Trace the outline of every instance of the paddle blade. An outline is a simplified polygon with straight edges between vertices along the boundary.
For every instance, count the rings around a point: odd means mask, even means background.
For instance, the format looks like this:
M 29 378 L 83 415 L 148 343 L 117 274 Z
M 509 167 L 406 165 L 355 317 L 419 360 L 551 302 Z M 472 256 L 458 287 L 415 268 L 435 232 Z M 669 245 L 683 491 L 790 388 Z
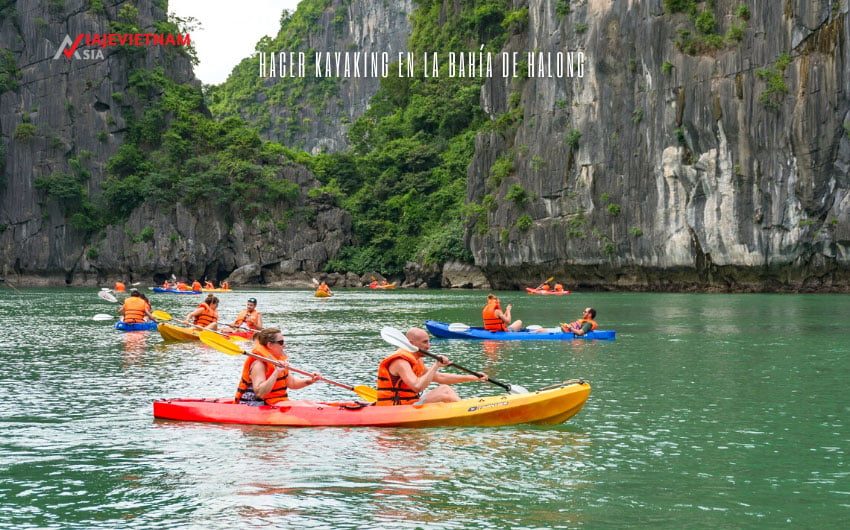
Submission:
M 225 337 L 227 338 L 227 340 L 234 342 L 248 342 L 250 339 L 236 335 L 229 335 Z
M 510 388 L 509 393 L 514 394 L 525 394 L 530 392 L 525 388 L 519 385 L 515 384 L 509 384 Z
M 529 331 L 535 331 L 543 328 L 539 325 L 530 325 L 525 328 Z
M 158 310 L 154 310 L 151 314 L 155 319 L 164 321 L 168 321 L 172 320 L 173 317 L 168 313 L 164 311 Z
M 373 388 L 363 385 L 360 385 L 353 387 L 353 391 L 366 401 L 372 402 L 376 402 L 378 398 L 377 390 Z
M 115 317 L 113 315 L 105 314 L 96 314 L 92 317 L 94 321 L 102 321 L 111 320 Z
M 104 291 L 102 290 L 98 292 L 97 296 L 102 299 L 108 302 L 112 303 L 116 303 L 118 302 L 117 298 L 108 291 Z
M 199 335 L 200 340 L 206 344 L 223 353 L 230 355 L 240 355 L 244 353 L 244 350 L 238 345 L 232 342 L 227 338 L 210 331 L 206 330 L 200 332 Z
M 470 328 L 471 327 L 467 325 L 462 323 L 451 323 L 448 328 L 449 331 L 454 332 L 465 332 L 469 330 Z
M 399 348 L 404 349 L 410 352 L 416 352 L 420 350 L 417 347 L 412 345 L 403 333 L 397 329 L 389 326 L 385 326 L 381 330 L 380 334 L 383 340 Z

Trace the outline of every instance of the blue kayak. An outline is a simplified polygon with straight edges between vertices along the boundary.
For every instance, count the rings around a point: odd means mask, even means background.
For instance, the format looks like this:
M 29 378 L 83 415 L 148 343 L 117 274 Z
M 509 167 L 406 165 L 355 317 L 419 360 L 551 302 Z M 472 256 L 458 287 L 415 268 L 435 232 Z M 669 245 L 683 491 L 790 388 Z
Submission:
M 171 289 L 167 289 L 160 287 L 153 287 L 153 292 L 158 293 L 184 294 L 202 294 L 202 291 L 185 290 Z
M 157 328 L 157 322 L 126 323 L 122 321 L 118 321 L 114 326 L 114 328 L 123 331 L 136 331 L 153 330 Z
M 486 331 L 483 327 L 470 327 L 463 325 L 427 320 L 425 324 L 429 332 L 437 337 L 458 339 L 499 340 L 567 340 L 582 339 L 615 340 L 615 330 L 595 330 L 580 336 L 562 331 L 552 332 L 536 332 L 528 330 L 499 332 Z

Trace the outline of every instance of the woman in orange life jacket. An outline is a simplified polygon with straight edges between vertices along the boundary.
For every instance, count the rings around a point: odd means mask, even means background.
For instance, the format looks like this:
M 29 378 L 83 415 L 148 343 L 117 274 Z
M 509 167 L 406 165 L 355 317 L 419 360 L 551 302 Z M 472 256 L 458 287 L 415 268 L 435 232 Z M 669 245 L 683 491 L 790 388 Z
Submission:
M 561 329 L 565 332 L 574 334 L 580 336 L 596 329 L 598 324 L 594 321 L 596 314 L 595 309 L 589 307 L 584 310 L 582 318 L 568 324 L 564 323 L 561 324 Z
M 203 288 L 206 289 L 213 289 L 215 288 L 213 283 L 207 280 L 206 279 Z
M 218 315 L 217 310 L 219 303 L 219 299 L 211 293 L 195 310 L 188 314 L 184 322 L 188 323 L 190 322 L 196 326 L 211 330 L 217 330 Z
M 118 313 L 123 315 L 122 321 L 129 323 L 142 323 L 147 321 L 152 318 L 150 310 L 150 305 L 138 290 L 133 289 L 129 297 L 125 299 L 122 307 L 118 309 Z
M 191 290 L 196 291 L 201 291 L 202 287 L 200 282 L 198 280 L 194 280 L 191 287 Z
M 263 327 L 263 322 L 261 313 L 256 310 L 257 299 L 252 297 L 247 300 L 247 309 L 242 311 L 232 325 L 232 327 L 239 327 L 244 323 L 246 326 L 254 330 L 261 330 Z
M 487 377 L 484 373 L 479 376 L 441 373 L 439 369 L 452 363 L 444 356 L 439 356 L 431 366 L 426 368 L 422 360 L 423 354 L 419 352 L 412 353 L 400 348 L 381 362 L 378 367 L 377 386 L 378 396 L 377 405 L 384 406 L 441 402 L 453 402 L 461 400 L 456 391 L 448 385 L 457 383 L 473 381 L 486 381 Z M 419 328 L 412 328 L 405 334 L 410 343 L 423 351 L 430 350 L 430 339 L 427 332 Z M 422 392 L 433 382 L 441 385 L 422 396 Z
M 504 312 L 501 309 L 498 298 L 492 294 L 488 294 L 487 304 L 482 311 L 482 316 L 485 329 L 491 331 L 518 331 L 523 327 L 521 319 L 511 323 L 511 313 L 512 305 L 508 304 Z
M 297 389 L 304 388 L 322 378 L 321 373 L 312 373 L 310 378 L 301 378 L 293 375 L 289 372 L 288 365 L 278 366 L 249 356 L 244 363 L 234 402 L 238 403 L 256 405 L 271 405 L 288 400 L 288 389 Z M 269 359 L 286 362 L 285 341 L 279 328 L 267 328 L 255 334 L 255 344 L 251 352 Z

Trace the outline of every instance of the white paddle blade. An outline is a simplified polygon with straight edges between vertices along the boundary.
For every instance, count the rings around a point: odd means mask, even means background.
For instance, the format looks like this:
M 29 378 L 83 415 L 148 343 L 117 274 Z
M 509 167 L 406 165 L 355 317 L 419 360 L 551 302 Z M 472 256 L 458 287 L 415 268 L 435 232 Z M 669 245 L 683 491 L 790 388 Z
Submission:
M 513 394 L 525 394 L 530 392 L 525 388 L 519 385 L 515 384 L 510 384 L 510 393 Z
M 467 325 L 462 323 L 451 323 L 448 328 L 449 331 L 454 332 L 465 332 L 469 330 L 470 328 L 471 327 Z
M 542 326 L 538 325 L 530 325 L 525 328 L 529 331 L 534 331 L 542 329 Z
M 388 326 L 382 328 L 380 333 L 383 340 L 399 348 L 404 349 L 410 352 L 417 352 L 419 349 L 411 344 L 403 333 L 395 328 Z
M 113 315 L 105 314 L 96 314 L 92 317 L 94 321 L 102 321 L 111 320 L 115 317 Z
M 118 302 L 117 298 L 108 291 L 103 291 L 103 290 L 98 292 L 98 297 L 108 302 L 112 303 L 116 303 Z

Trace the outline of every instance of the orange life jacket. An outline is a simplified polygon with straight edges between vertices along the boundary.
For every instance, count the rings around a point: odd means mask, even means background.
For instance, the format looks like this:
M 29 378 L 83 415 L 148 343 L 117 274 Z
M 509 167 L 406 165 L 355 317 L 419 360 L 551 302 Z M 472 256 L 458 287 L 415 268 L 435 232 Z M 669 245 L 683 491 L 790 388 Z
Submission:
M 560 292 L 564 290 L 562 284 L 556 283 L 554 287 L 554 291 L 556 291 Z
M 197 291 L 200 291 L 202 287 L 201 286 L 200 282 L 196 280 L 196 281 L 193 282 L 191 291 L 192 290 Z
M 170 283 L 167 280 L 163 282 L 162 287 L 165 289 L 170 289 L 171 287 Z
M 137 296 L 129 296 L 124 302 L 122 307 L 124 311 L 123 314 L 123 321 L 127 323 L 141 323 L 145 321 L 145 316 L 148 305 L 146 301 Z
M 126 290 L 125 284 L 121 282 L 115 282 L 114 286 L 114 290 L 117 292 L 125 292 Z
M 247 326 L 255 330 L 260 330 L 261 328 L 257 323 L 260 317 L 260 311 L 255 310 L 249 313 L 247 309 L 241 312 L 238 316 L 234 323 L 238 326 L 244 322 Z
M 258 401 L 262 400 L 268 405 L 273 405 L 282 401 L 288 400 L 287 385 L 289 370 L 287 369 L 280 373 L 273 386 L 271 391 L 266 394 L 264 398 L 258 398 L 254 394 L 250 370 L 254 362 L 263 362 L 254 358 L 250 357 L 245 360 L 234 401 L 237 404 L 245 395 L 247 401 L 255 400 Z M 258 342 L 252 347 L 252 352 L 266 358 L 281 361 L 286 361 L 288 356 L 276 354 Z M 273 364 L 264 362 L 265 367 L 265 377 L 269 378 L 275 369 Z
M 414 354 L 403 349 L 398 349 L 395 353 L 384 359 L 378 367 L 377 390 L 378 397 L 376 405 L 381 406 L 402 405 L 415 403 L 422 396 L 406 385 L 402 378 L 389 372 L 389 365 L 397 359 L 403 359 L 411 364 L 414 374 L 418 377 L 425 373 L 426 369 L 422 360 L 417 358 Z
M 207 289 L 214 289 L 214 285 L 211 282 L 207 281 L 206 281 L 204 285 L 204 288 Z
M 501 309 L 497 301 L 493 301 L 488 303 L 482 311 L 482 316 L 484 324 L 484 328 L 489 331 L 506 331 L 507 329 L 503 320 L 495 315 L 496 309 Z
M 541 290 L 545 291 L 549 291 L 550 290 L 550 286 L 548 284 L 544 284 L 541 288 Z
M 568 333 L 572 333 L 574 331 L 570 328 L 581 328 L 583 324 L 587 322 L 591 323 L 591 327 L 590 331 L 594 330 L 598 327 L 596 322 L 591 319 L 580 319 L 571 323 L 567 326 L 561 326 L 563 331 Z
M 229 283 L 226 281 L 222 281 L 221 284 L 220 283 L 222 289 L 229 289 Z
M 178 282 L 176 288 L 178 290 L 189 290 L 189 286 L 183 282 Z
M 195 317 L 193 323 L 198 326 L 204 327 L 208 326 L 211 322 L 217 322 L 218 318 L 218 314 L 216 310 L 212 309 L 209 305 L 203 302 L 196 307 L 203 308 L 203 312 Z

